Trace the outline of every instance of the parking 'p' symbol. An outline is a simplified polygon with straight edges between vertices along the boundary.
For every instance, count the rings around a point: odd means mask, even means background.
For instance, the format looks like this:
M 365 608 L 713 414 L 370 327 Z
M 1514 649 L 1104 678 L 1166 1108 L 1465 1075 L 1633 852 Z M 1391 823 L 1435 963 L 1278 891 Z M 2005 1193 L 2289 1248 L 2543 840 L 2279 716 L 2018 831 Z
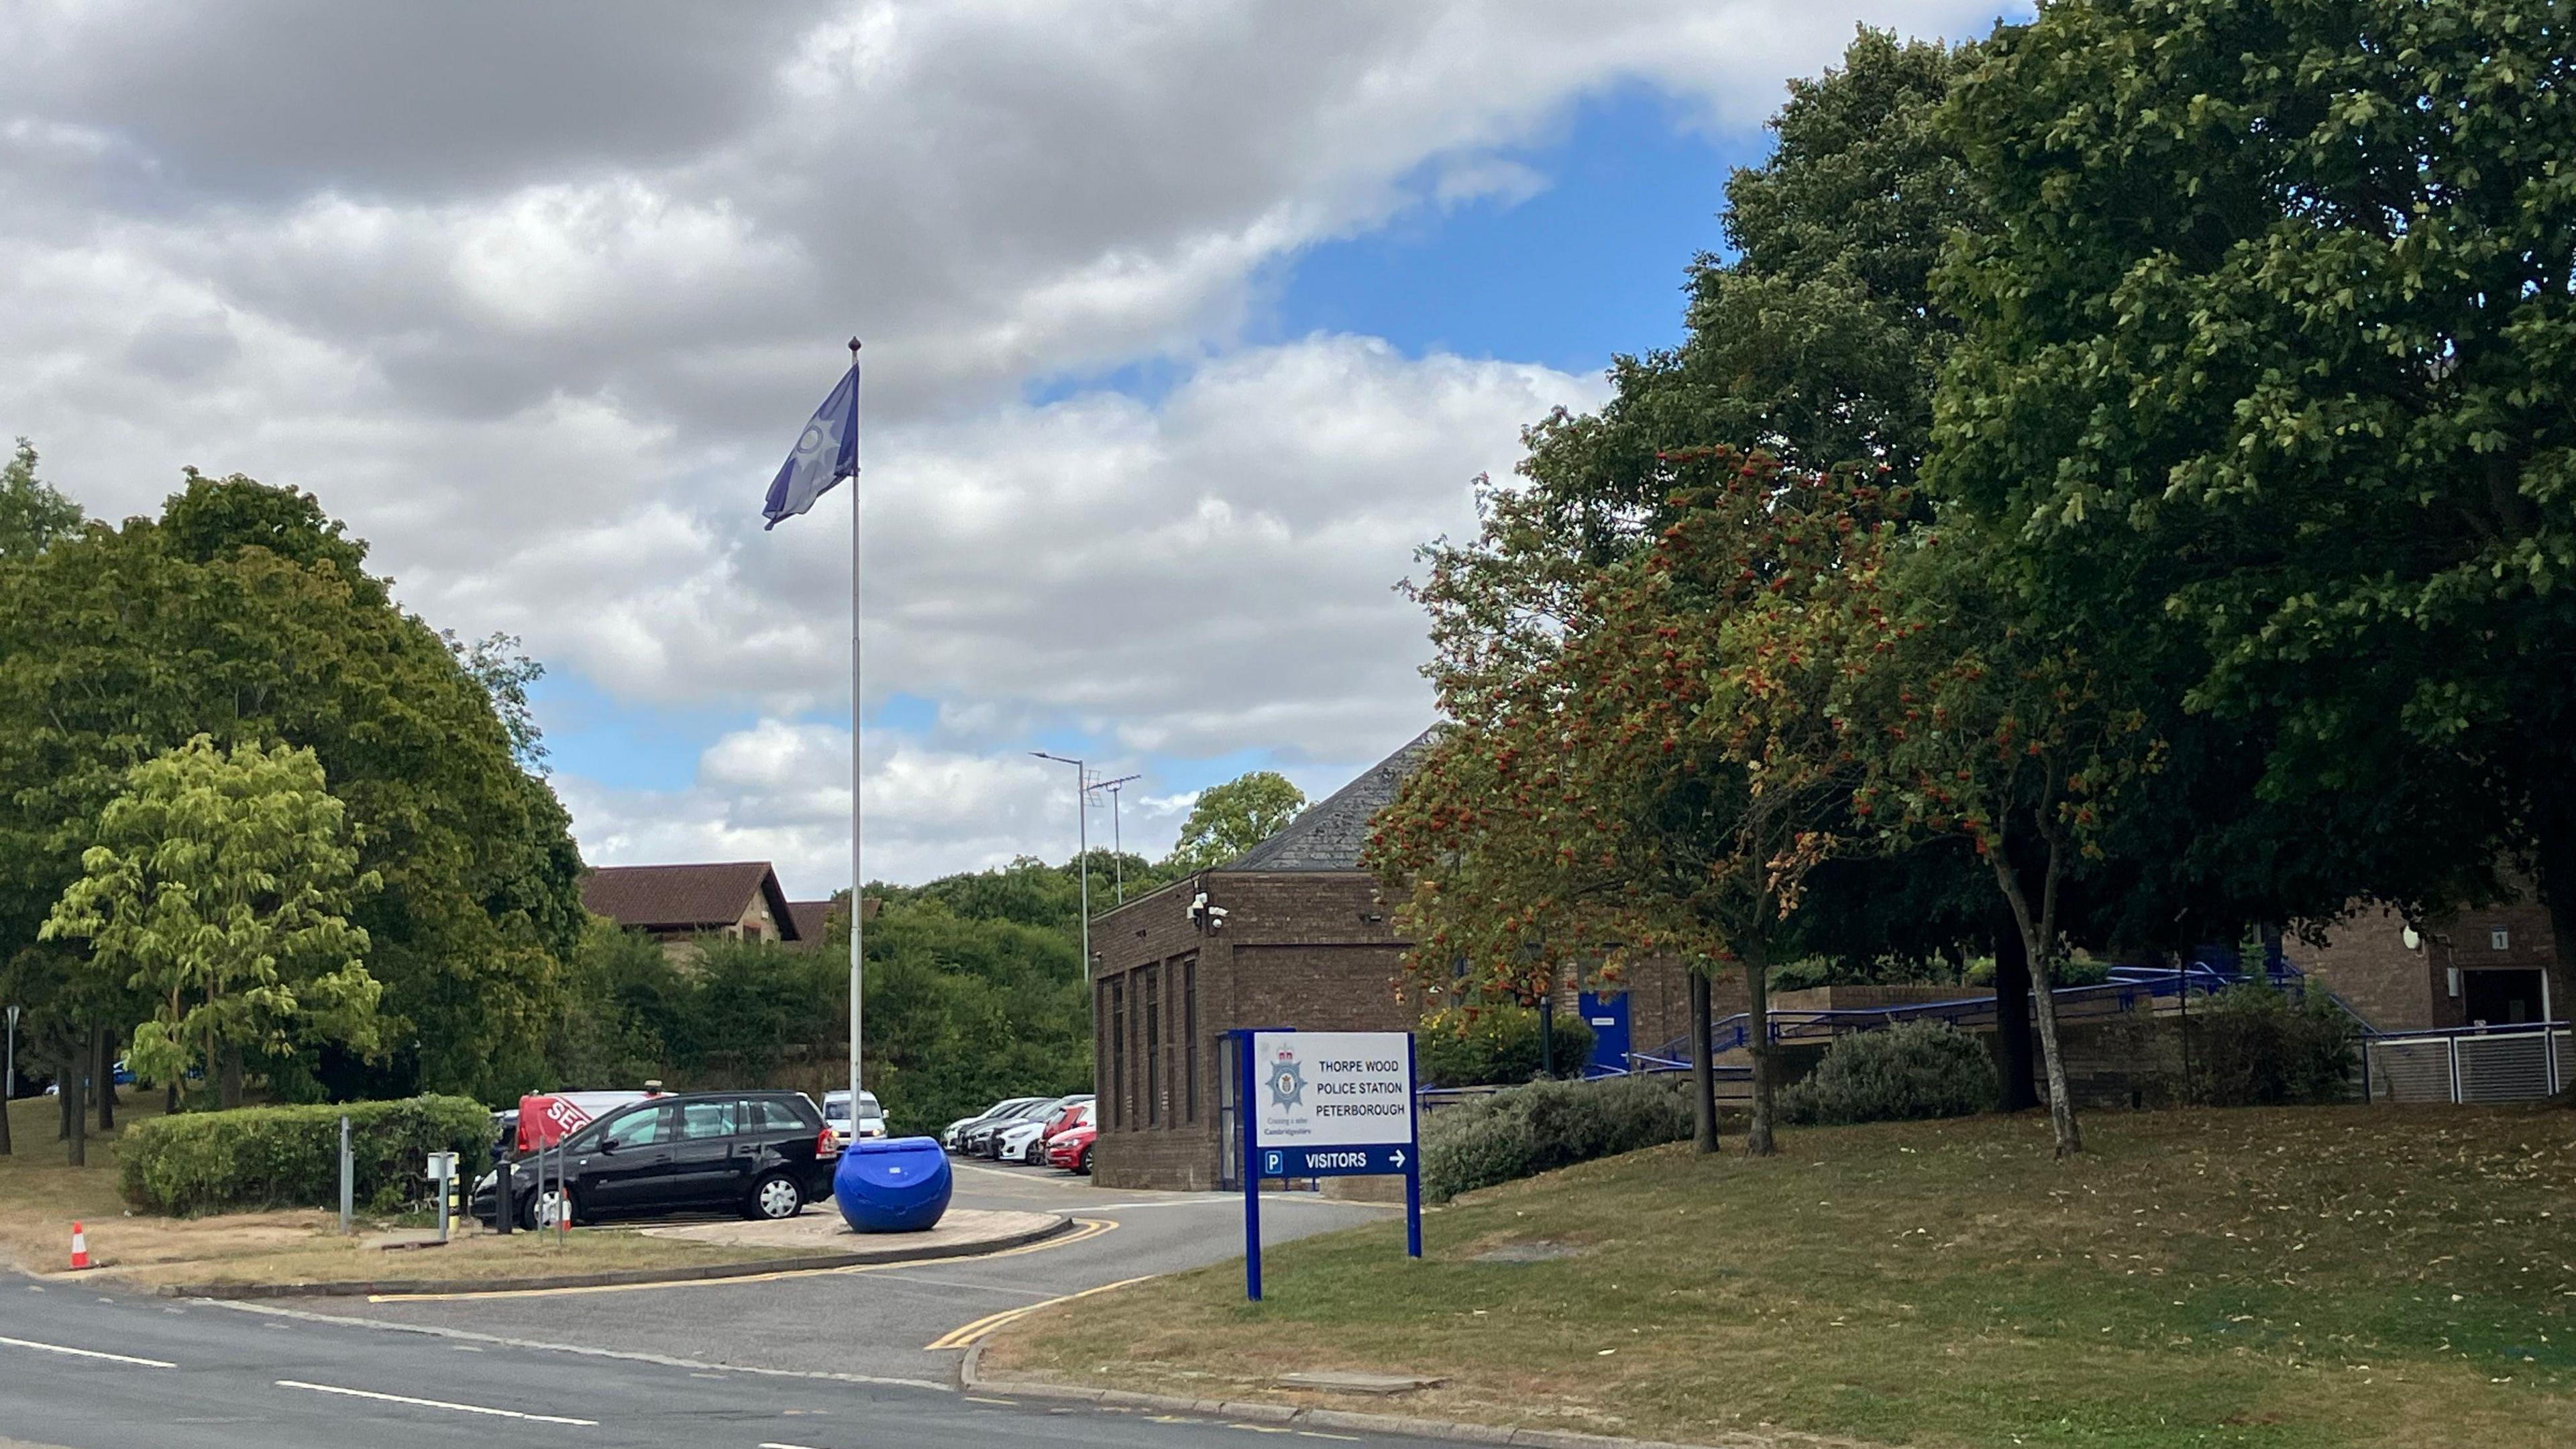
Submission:
M 1266 1154 L 1265 1163 L 1265 1170 L 1268 1175 L 1278 1175 L 1284 1171 L 1284 1153 L 1273 1151 Z

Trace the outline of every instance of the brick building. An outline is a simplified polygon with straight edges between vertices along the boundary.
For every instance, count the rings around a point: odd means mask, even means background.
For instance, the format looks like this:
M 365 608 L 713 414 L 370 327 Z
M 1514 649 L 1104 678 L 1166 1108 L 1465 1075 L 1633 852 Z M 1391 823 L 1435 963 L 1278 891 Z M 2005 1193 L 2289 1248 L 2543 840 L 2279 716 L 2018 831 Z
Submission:
M 2504 902 L 2412 926 L 2387 908 L 2367 907 L 2335 925 L 2324 947 L 2290 950 L 2294 963 L 2332 989 L 2379 1031 L 2389 1032 L 2565 1019 L 2571 1007 L 2570 984 L 2557 964 L 2555 940 L 2547 913 L 2527 890 Z
M 1108 912 L 1094 922 L 1095 1089 L 1099 1102 L 1094 1172 L 1102 1187 L 1200 1190 L 1239 1185 L 1233 1112 L 1237 1077 L 1229 1030 L 1280 1027 L 1316 1030 L 1411 1030 L 1422 1017 L 1421 1003 L 1398 979 L 1407 942 L 1395 933 L 1375 878 L 1359 866 L 1373 820 L 1431 743 L 1427 731 L 1232 863 L 1178 881 Z M 1668 963 L 1645 963 L 1628 971 L 1616 1010 L 1642 1051 L 1687 1034 L 1687 980 Z M 1743 1010 L 1741 981 L 1717 981 L 1717 1014 Z M 1569 977 L 1562 1009 L 1576 1007 Z

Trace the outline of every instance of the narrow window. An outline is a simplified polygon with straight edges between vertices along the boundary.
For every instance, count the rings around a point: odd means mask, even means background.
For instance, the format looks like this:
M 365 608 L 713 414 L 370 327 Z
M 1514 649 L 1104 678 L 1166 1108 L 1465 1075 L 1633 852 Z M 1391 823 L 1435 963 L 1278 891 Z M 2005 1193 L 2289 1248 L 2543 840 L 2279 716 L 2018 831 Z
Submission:
M 1142 1052 L 1145 1068 L 1145 1119 L 1149 1125 L 1160 1122 L 1161 1051 L 1160 1046 L 1160 966 L 1146 967 L 1142 982 L 1143 1026 Z
M 1125 1109 L 1126 1059 L 1127 1054 L 1125 984 L 1123 976 L 1109 982 L 1111 1060 L 1110 1083 L 1111 1127 L 1121 1129 L 1128 1126 Z
M 1198 1037 L 1198 1014 L 1195 958 L 1187 958 L 1181 964 L 1182 980 L 1182 1074 L 1185 1120 L 1195 1122 L 1198 1116 L 1199 1086 L 1196 1064 L 1196 1044 Z

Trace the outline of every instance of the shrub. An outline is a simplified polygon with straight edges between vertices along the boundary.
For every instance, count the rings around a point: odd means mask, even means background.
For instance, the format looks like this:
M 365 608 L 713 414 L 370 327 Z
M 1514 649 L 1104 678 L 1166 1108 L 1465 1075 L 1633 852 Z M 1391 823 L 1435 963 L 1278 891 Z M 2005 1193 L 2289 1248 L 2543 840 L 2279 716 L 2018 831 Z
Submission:
M 1417 1064 L 1424 1083 L 1442 1086 L 1515 1085 L 1537 1077 L 1541 1053 L 1541 1014 L 1534 1008 L 1508 1005 L 1481 1007 L 1470 1021 L 1462 1008 L 1450 1008 L 1425 1017 L 1416 1036 Z M 1576 1013 L 1557 1013 L 1553 1022 L 1554 1076 L 1577 1076 L 1591 1054 L 1593 1031 Z
M 2188 1027 L 2194 1094 L 2200 1101 L 2221 1107 L 2336 1102 L 2347 1097 L 2353 1065 L 2352 1031 L 2323 993 L 2307 993 L 2299 1000 L 2261 983 L 2247 982 L 2225 989 L 2191 1012 Z
M 1678 1077 L 1637 1075 L 1594 1082 L 1555 1081 L 1531 1083 L 1438 1111 L 1424 1122 L 1421 1145 L 1423 1192 L 1432 1201 L 1444 1201 L 1462 1192 L 1690 1136 L 1693 1122 Z
M 456 1151 L 468 1180 L 486 1167 L 493 1134 L 489 1111 L 469 1098 L 425 1096 L 405 1100 L 254 1108 L 177 1115 L 141 1121 L 126 1130 L 117 1146 L 121 1190 L 136 1205 L 176 1214 L 336 1203 L 338 1188 L 338 1123 L 343 1114 L 350 1118 L 355 1202 L 372 1210 L 392 1210 L 427 1193 L 424 1156 L 431 1151 Z
M 1909 1021 L 1884 1030 L 1849 1033 L 1835 1038 L 1814 1074 L 1790 1086 L 1779 1098 L 1779 1111 L 1786 1121 L 1831 1124 L 1962 1116 L 1988 1109 L 1998 1098 L 1998 1076 L 1985 1044 L 1943 1022 Z

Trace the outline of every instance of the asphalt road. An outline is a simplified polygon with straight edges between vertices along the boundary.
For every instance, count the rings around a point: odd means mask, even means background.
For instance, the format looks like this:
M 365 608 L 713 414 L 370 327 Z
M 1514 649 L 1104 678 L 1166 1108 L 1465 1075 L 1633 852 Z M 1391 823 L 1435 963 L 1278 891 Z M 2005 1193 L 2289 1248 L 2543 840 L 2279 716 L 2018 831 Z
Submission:
M 320 1449 L 324 1446 L 582 1445 L 760 1449 L 920 1449 L 1031 1445 L 1245 1446 L 1283 1427 L 995 1400 L 954 1390 L 955 1353 L 926 1345 L 1007 1311 L 1101 1284 L 1223 1258 L 1240 1247 L 1237 1204 L 1211 1195 L 1111 1194 L 1018 1171 L 961 1172 L 961 1203 L 1069 1209 L 1094 1226 L 1081 1237 L 982 1259 L 730 1283 L 463 1299 L 233 1306 L 102 1293 L 85 1284 L 0 1278 L 0 1448 Z M 1365 1219 L 1370 1209 L 1270 1199 L 1263 1216 L 1284 1238 Z M 1355 1436 L 1291 1430 L 1293 1436 L 1350 1442 Z

